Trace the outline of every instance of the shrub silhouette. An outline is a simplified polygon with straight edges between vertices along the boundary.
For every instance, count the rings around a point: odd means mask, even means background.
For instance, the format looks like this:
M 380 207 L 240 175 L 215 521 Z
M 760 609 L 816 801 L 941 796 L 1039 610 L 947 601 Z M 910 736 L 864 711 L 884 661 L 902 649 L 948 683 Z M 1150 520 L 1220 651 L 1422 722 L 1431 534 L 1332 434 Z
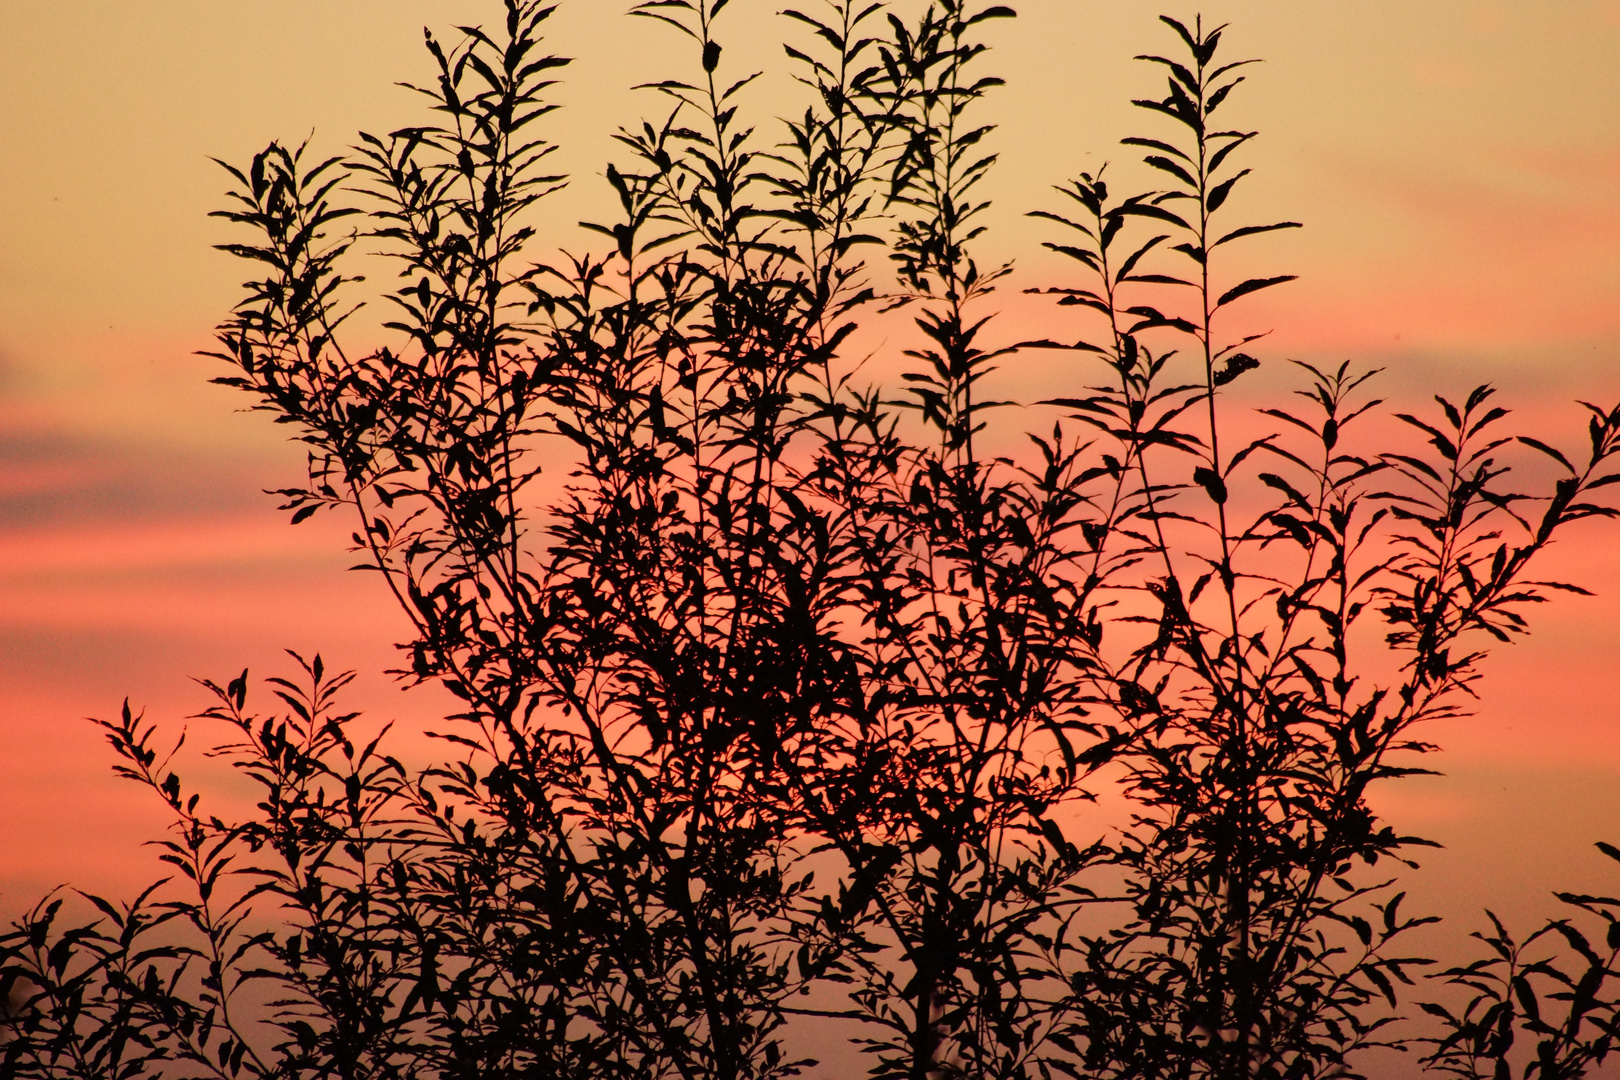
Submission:
M 255 817 L 222 821 L 183 788 L 159 727 L 130 710 L 103 724 L 124 776 L 153 788 L 176 815 L 162 855 L 183 882 L 83 915 L 54 895 L 0 938 L 0 980 L 25 1000 L 2 1050 L 8 1076 L 765 1077 L 813 1071 L 787 1026 L 813 1024 L 865 1052 L 873 1076 L 1315 1077 L 1356 1075 L 1362 1050 L 1405 1045 L 1399 989 L 1432 960 L 1407 950 L 1398 870 L 1412 844 L 1367 808 L 1369 785 L 1419 772 L 1420 724 L 1464 709 L 1487 644 L 1525 631 L 1525 608 L 1571 586 L 1529 577 L 1532 560 L 1568 522 L 1613 513 L 1592 494 L 1613 481 L 1620 411 L 1593 407 L 1581 455 L 1511 433 L 1488 386 L 1391 418 L 1413 441 L 1393 450 L 1365 372 L 1298 366 L 1304 390 L 1237 435 L 1222 390 L 1259 365 L 1229 309 L 1290 276 L 1228 277 L 1227 246 L 1297 224 L 1228 220 L 1250 132 L 1221 127 L 1246 63 L 1221 54 L 1222 31 L 1167 18 L 1166 96 L 1139 101 L 1158 126 L 1129 140 L 1161 188 L 1121 196 L 1097 173 L 1064 184 L 1043 217 L 1076 276 L 1044 291 L 1075 320 L 1064 340 L 1018 341 L 995 321 L 995 291 L 1010 271 L 975 260 L 990 169 L 982 27 L 1012 10 L 948 0 L 906 5 L 832 0 L 786 12 L 805 110 L 768 134 L 743 119 L 753 78 L 722 47 L 724 0 L 643 0 L 632 8 L 690 46 L 690 76 L 654 84 L 669 113 L 618 135 L 626 163 L 606 171 L 621 208 L 600 253 L 536 263 L 535 205 L 559 185 L 541 132 L 558 59 L 543 51 L 544 4 L 506 0 L 504 26 L 429 39 L 428 120 L 320 162 L 278 142 L 238 169 L 226 217 L 252 238 L 227 247 L 261 274 L 218 334 L 228 377 L 309 447 L 309 483 L 280 493 L 295 523 L 327 509 L 355 515 L 354 546 L 413 621 L 400 676 L 443 683 L 459 700 L 437 765 L 413 772 L 342 710 L 343 676 L 296 655 L 297 677 L 269 679 L 274 712 L 250 710 L 248 673 L 213 690 L 224 755 L 261 793 Z M 1606 959 L 1566 919 L 1532 938 L 1576 951 L 1535 961 L 1498 926 L 1492 958 L 1441 975 L 1474 995 L 1464 1012 L 1424 1003 L 1447 1028 L 1427 1060 L 1454 1075 L 1574 1076 L 1606 1055 L 1616 1030 Z M 400 259 L 389 346 L 361 354 L 346 347 L 345 254 L 362 239 Z M 1012 415 L 986 389 L 999 360 L 1035 348 L 1073 356 L 1075 390 Z M 860 383 L 861 321 L 914 331 L 899 392 Z M 1022 456 L 984 452 L 996 413 L 1035 418 Z M 1131 822 L 1111 833 L 1087 821 L 1087 801 L 1106 786 L 1129 797 Z M 1518 455 L 1546 458 L 1562 476 L 1539 494 L 1512 486 Z M 1616 941 L 1613 901 L 1576 896 L 1579 906 Z M 1509 1061 L 1515 1030 L 1543 1040 L 1533 1062 Z

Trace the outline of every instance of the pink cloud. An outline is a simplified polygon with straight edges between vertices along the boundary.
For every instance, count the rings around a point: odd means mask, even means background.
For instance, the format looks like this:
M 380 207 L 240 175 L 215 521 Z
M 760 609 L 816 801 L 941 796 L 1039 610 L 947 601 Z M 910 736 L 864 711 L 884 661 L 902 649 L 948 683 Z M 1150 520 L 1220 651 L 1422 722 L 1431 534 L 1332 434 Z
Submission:
M 1254 307 L 1303 339 L 1338 345 L 1387 343 L 1395 339 L 1452 349 L 1514 347 L 1620 335 L 1620 312 L 1612 300 L 1620 272 L 1620 153 L 1559 151 L 1510 147 L 1472 154 L 1470 171 L 1419 171 L 1366 162 L 1335 162 L 1335 175 L 1346 196 L 1366 205 L 1351 218 L 1369 232 L 1331 260 L 1318 253 L 1294 296 L 1267 295 Z

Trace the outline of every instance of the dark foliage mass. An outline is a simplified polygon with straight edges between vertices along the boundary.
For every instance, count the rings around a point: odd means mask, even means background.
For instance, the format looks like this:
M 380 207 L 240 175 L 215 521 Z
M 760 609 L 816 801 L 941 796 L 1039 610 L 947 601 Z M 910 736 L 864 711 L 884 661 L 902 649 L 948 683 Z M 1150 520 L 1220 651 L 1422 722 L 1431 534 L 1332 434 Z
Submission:
M 1157 187 L 1123 194 L 1100 174 L 1073 178 L 1039 212 L 1073 274 L 1045 292 L 1074 327 L 1062 340 L 1024 341 L 994 318 L 1006 268 L 976 261 L 991 169 L 984 32 L 1012 10 L 957 1 L 808 0 L 783 15 L 804 110 L 770 127 L 746 119 L 754 63 L 722 49 L 725 0 L 644 0 L 633 7 L 689 49 L 688 76 L 656 83 L 661 118 L 619 132 L 618 219 L 593 225 L 599 252 L 537 263 L 536 205 L 559 186 L 543 131 L 559 60 L 542 49 L 543 2 L 507 0 L 502 24 L 429 39 L 424 121 L 323 161 L 279 143 L 230 173 L 234 252 L 258 274 L 218 335 L 227 378 L 309 447 L 309 483 L 280 493 L 295 522 L 329 509 L 353 515 L 355 549 L 412 620 L 400 677 L 445 685 L 458 701 L 430 768 L 407 767 L 341 703 L 346 678 L 310 659 L 251 707 L 247 674 L 213 689 L 217 747 L 259 796 L 245 821 L 215 817 L 180 781 L 162 728 L 131 711 L 102 724 L 125 776 L 151 788 L 174 811 L 169 880 L 127 903 L 58 893 L 0 936 L 6 1077 L 766 1077 L 818 1072 L 809 1055 L 832 1040 L 859 1049 L 872 1077 L 1306 1078 L 1359 1075 L 1369 1049 L 1403 1047 L 1452 1077 L 1577 1077 L 1604 1061 L 1615 1039 L 1620 900 L 1569 895 L 1570 914 L 1520 942 L 1498 923 L 1474 965 L 1438 972 L 1410 946 L 1399 881 L 1415 844 L 1368 809 L 1368 788 L 1419 771 L 1423 722 L 1465 709 L 1487 645 L 1524 632 L 1527 607 L 1568 586 L 1531 578 L 1532 560 L 1569 522 L 1612 513 L 1594 494 L 1615 480 L 1620 411 L 1590 407 L 1589 439 L 1577 455 L 1513 434 L 1488 386 L 1398 413 L 1369 396 L 1369 373 L 1298 365 L 1298 394 L 1235 420 L 1227 388 L 1261 363 L 1232 309 L 1290 276 L 1231 277 L 1228 251 L 1295 222 L 1230 218 L 1252 132 L 1224 126 L 1247 64 L 1226 59 L 1220 30 L 1166 18 L 1163 96 L 1143 99 L 1148 135 L 1126 139 Z M 387 347 L 350 351 L 345 256 L 360 242 L 399 259 Z M 1070 390 L 1014 410 L 991 396 L 995 366 L 1017 351 L 1061 350 Z M 898 390 L 865 383 L 861 363 L 888 339 L 906 344 Z M 1028 422 L 1021 453 L 988 454 L 986 430 Z M 1128 821 L 1104 829 L 1091 800 L 1103 791 L 1129 805 Z M 1509 468 L 1524 459 L 1557 477 L 1529 491 Z

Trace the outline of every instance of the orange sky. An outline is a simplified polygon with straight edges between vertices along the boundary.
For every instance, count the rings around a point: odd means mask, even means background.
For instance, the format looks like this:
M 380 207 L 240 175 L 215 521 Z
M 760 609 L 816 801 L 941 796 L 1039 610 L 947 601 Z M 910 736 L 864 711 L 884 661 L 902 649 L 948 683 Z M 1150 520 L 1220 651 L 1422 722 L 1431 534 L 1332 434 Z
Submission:
M 205 385 L 212 365 L 191 355 L 235 298 L 241 270 L 208 246 L 227 236 L 207 215 L 225 185 L 210 155 L 239 161 L 275 136 L 339 150 L 359 127 L 386 129 L 410 119 L 414 102 L 391 82 L 421 73 L 420 28 L 488 18 L 484 0 L 147 0 L 5 4 L 0 25 L 0 465 L 0 847 L 0 913 L 63 879 L 113 889 L 148 874 L 151 856 L 130 849 L 161 817 L 112 781 L 85 715 L 113 715 L 125 693 L 157 715 L 177 718 L 204 704 L 189 676 L 228 678 L 245 666 L 269 674 L 286 645 L 362 669 L 365 701 L 408 717 L 428 715 L 432 699 L 398 696 L 378 674 L 400 620 L 367 578 L 343 574 L 345 522 L 288 528 L 260 489 L 294 480 L 302 458 L 263 417 L 243 415 L 233 394 Z M 1578 417 L 1562 401 L 1620 396 L 1620 2 L 1252 0 L 1206 6 L 1209 17 L 1231 21 L 1230 48 L 1265 58 L 1234 112 L 1259 131 L 1248 197 L 1256 212 L 1305 221 L 1307 229 L 1257 243 L 1254 257 L 1303 279 L 1256 302 L 1249 315 L 1276 330 L 1267 355 L 1388 367 L 1386 397 L 1497 382 L 1543 435 Z M 1620 841 L 1620 719 L 1603 686 L 1620 657 L 1620 572 L 1611 533 L 1593 529 L 1560 548 L 1559 567 L 1605 593 L 1544 612 L 1537 635 L 1496 658 L 1481 717 L 1432 734 L 1447 745 L 1444 779 L 1413 781 L 1383 801 L 1399 825 L 1446 840 L 1418 894 L 1449 910 L 1534 911 L 1550 888 L 1603 887 L 1591 840 Z M 1019 285 L 1061 270 L 1038 249 L 1043 227 L 1023 217 L 1072 171 L 1130 158 L 1113 144 L 1137 123 L 1124 101 L 1159 89 L 1132 54 L 1167 46 L 1150 5 L 1109 0 L 1024 0 L 1019 21 L 996 27 L 991 60 L 1011 81 L 992 107 L 1001 157 L 986 257 L 1017 259 Z M 629 82 L 666 75 L 667 40 L 608 0 L 563 0 L 552 41 L 580 61 L 566 72 L 554 133 L 576 185 L 555 200 L 549 243 L 582 244 L 573 222 L 605 210 L 599 174 L 612 127 L 641 115 Z M 778 2 L 735 0 L 729 63 L 766 48 Z M 1033 365 L 1008 378 L 1035 397 L 1041 376 Z

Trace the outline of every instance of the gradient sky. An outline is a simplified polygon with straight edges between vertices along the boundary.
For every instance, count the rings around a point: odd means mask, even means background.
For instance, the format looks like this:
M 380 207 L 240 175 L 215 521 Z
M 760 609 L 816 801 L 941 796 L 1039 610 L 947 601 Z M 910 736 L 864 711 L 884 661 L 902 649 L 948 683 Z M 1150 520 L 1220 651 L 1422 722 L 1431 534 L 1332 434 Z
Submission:
M 157 717 L 180 718 L 206 703 L 190 677 L 274 672 L 288 646 L 361 670 L 360 701 L 408 721 L 431 716 L 436 698 L 397 693 L 380 674 L 403 622 L 369 578 L 343 572 L 346 521 L 289 528 L 260 490 L 296 480 L 303 458 L 270 423 L 206 380 L 216 368 L 193 355 L 234 300 L 241 269 L 209 247 L 229 234 L 205 214 L 222 204 L 223 176 L 209 157 L 240 161 L 277 136 L 339 151 L 359 128 L 385 130 L 413 119 L 414 100 L 391 83 L 424 74 L 420 26 L 493 19 L 486 1 L 360 0 L 15 0 L 0 4 L 0 759 L 0 913 L 63 880 L 115 891 L 153 874 L 152 856 L 131 846 L 162 823 L 155 808 L 108 777 L 108 760 L 84 716 L 114 714 L 125 695 Z M 1620 2 L 1253 0 L 1207 5 L 1206 16 L 1231 23 L 1230 49 L 1264 57 L 1233 113 L 1260 132 L 1247 197 L 1257 213 L 1305 221 L 1306 230 L 1269 238 L 1254 256 L 1303 278 L 1250 312 L 1275 330 L 1268 356 L 1383 366 L 1390 398 L 1495 382 L 1540 435 L 1579 434 L 1572 397 L 1620 398 Z M 1601 591 L 1539 614 L 1538 633 L 1491 663 L 1479 717 L 1432 730 L 1447 777 L 1412 781 L 1381 799 L 1398 826 L 1444 840 L 1416 894 L 1446 912 L 1544 910 L 1549 889 L 1616 888 L 1590 842 L 1620 839 L 1620 707 L 1609 688 L 1620 665 L 1620 562 L 1613 532 L 1594 528 L 1561 545 L 1555 568 Z M 1023 212 L 1053 204 L 1048 188 L 1076 170 L 1131 159 L 1114 144 L 1139 124 L 1125 100 L 1159 90 L 1158 79 L 1130 56 L 1169 47 L 1153 6 L 1124 0 L 1023 0 L 1020 20 L 996 27 L 990 63 L 1010 78 L 992 106 L 1001 156 L 987 256 L 1017 259 L 1019 283 L 1049 280 L 1060 268 L 1038 249 L 1044 234 Z M 565 72 L 554 133 L 575 184 L 549 209 L 548 244 L 584 245 L 572 222 L 605 211 L 600 173 L 614 127 L 659 107 L 627 84 L 670 74 L 670 37 L 619 16 L 619 0 L 563 0 L 551 41 L 579 61 Z M 776 0 L 735 0 L 726 62 L 740 72 L 751 53 L 776 74 Z M 1024 371 L 1028 397 L 1046 375 Z

